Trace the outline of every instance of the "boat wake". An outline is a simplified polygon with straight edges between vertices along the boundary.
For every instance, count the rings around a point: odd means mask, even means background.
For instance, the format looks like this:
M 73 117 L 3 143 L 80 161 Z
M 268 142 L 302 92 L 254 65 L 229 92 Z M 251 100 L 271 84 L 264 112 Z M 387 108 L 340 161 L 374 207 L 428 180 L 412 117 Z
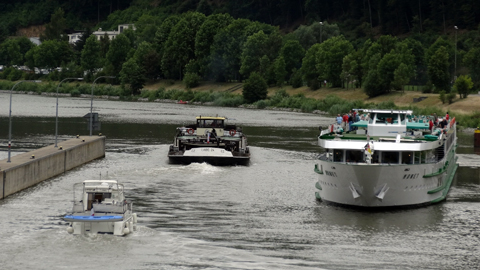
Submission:
M 202 163 L 192 163 L 186 166 L 185 167 L 193 172 L 194 172 L 206 175 L 215 174 L 223 171 L 221 167 L 214 166 L 204 162 Z

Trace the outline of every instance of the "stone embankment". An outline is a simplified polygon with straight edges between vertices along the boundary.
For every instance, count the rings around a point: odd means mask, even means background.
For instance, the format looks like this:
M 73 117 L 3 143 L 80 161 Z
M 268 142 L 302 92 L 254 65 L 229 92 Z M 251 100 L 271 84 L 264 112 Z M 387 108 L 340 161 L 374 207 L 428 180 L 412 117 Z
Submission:
M 105 157 L 105 142 L 106 138 L 103 136 L 86 136 L 72 139 L 58 143 L 56 148 L 53 145 L 21 154 L 18 154 L 10 158 L 10 163 L 8 159 L 0 160 L 0 200 L 8 196 L 37 184 L 43 181 L 66 172 L 67 171 L 96 159 Z

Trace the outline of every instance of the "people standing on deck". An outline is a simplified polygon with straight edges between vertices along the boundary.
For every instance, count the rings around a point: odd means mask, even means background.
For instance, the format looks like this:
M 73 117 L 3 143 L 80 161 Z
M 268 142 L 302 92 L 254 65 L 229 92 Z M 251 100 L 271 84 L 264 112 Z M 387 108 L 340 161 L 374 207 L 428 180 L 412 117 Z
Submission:
M 445 116 L 445 118 L 448 122 L 449 120 L 449 115 L 448 110 Z
M 359 122 L 361 120 L 359 114 L 357 113 L 355 117 L 354 122 Z M 357 128 L 359 127 L 355 127 L 355 130 L 359 129 Z
M 433 132 L 433 129 L 434 125 L 432 119 L 430 119 L 429 122 L 429 128 L 430 132 Z
M 438 124 L 438 118 L 436 113 L 434 113 L 434 121 L 433 121 L 435 126 L 439 125 Z
M 353 115 L 354 114 L 350 113 L 348 119 L 349 127 L 349 131 L 353 131 L 353 125 L 352 127 L 353 123 Z
M 437 127 L 443 129 L 444 128 L 443 125 L 443 120 L 444 119 L 440 118 L 439 117 Z
M 338 125 L 341 125 L 343 120 L 342 116 L 339 114 L 338 114 L 336 118 L 336 121 Z
M 348 115 L 346 112 L 343 116 L 342 128 L 346 131 L 347 130 L 348 122 Z
M 446 127 L 448 123 L 446 119 L 444 117 L 443 119 L 439 119 L 439 125 L 442 130 L 445 128 L 446 128 Z

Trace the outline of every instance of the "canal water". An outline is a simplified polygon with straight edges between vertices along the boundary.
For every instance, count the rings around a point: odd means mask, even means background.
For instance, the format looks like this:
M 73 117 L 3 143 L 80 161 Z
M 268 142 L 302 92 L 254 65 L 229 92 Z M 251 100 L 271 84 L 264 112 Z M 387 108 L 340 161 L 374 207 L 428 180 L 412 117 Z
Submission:
M 319 150 L 317 145 L 318 125 L 328 125 L 334 119 L 313 114 L 173 104 L 94 100 L 94 112 L 100 113 L 101 133 L 107 137 L 106 157 L 73 170 L 0 201 L 0 268 L 5 269 L 477 269 L 480 264 L 480 171 L 478 167 L 480 159 L 473 147 L 473 134 L 460 133 L 458 152 L 460 166 L 446 202 L 423 208 L 380 212 L 363 212 L 324 204 L 315 200 L 315 174 L 313 170 Z M 246 167 L 216 167 L 206 164 L 168 165 L 167 152 L 177 126 L 193 122 L 195 115 L 217 115 L 229 117 L 231 122 L 242 126 L 248 137 L 252 155 L 251 165 Z M 60 218 L 72 208 L 73 184 L 84 179 L 118 179 L 125 184 L 128 198 L 133 201 L 139 220 L 136 232 L 125 237 L 114 237 L 110 235 L 74 236 L 67 233 L 65 222 Z M 15 94 L 12 105 L 12 155 L 55 143 L 55 98 Z M 76 135 L 87 136 L 87 122 L 82 117 L 90 111 L 90 100 L 79 98 L 59 98 L 59 143 Z M 0 160 L 7 157 L 9 95 L 0 93 Z

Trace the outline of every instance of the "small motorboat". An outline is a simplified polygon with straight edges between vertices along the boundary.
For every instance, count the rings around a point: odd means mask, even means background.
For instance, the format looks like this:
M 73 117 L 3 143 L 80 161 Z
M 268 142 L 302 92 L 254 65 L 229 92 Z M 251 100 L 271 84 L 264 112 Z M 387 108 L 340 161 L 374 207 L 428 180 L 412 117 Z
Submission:
M 115 180 L 86 180 L 82 182 L 74 184 L 74 203 L 72 212 L 62 218 L 69 223 L 68 232 L 72 234 L 94 234 L 103 233 L 124 236 L 136 230 L 137 216 L 132 210 L 133 203 L 126 200 L 124 192 L 124 185 L 119 183 Z

